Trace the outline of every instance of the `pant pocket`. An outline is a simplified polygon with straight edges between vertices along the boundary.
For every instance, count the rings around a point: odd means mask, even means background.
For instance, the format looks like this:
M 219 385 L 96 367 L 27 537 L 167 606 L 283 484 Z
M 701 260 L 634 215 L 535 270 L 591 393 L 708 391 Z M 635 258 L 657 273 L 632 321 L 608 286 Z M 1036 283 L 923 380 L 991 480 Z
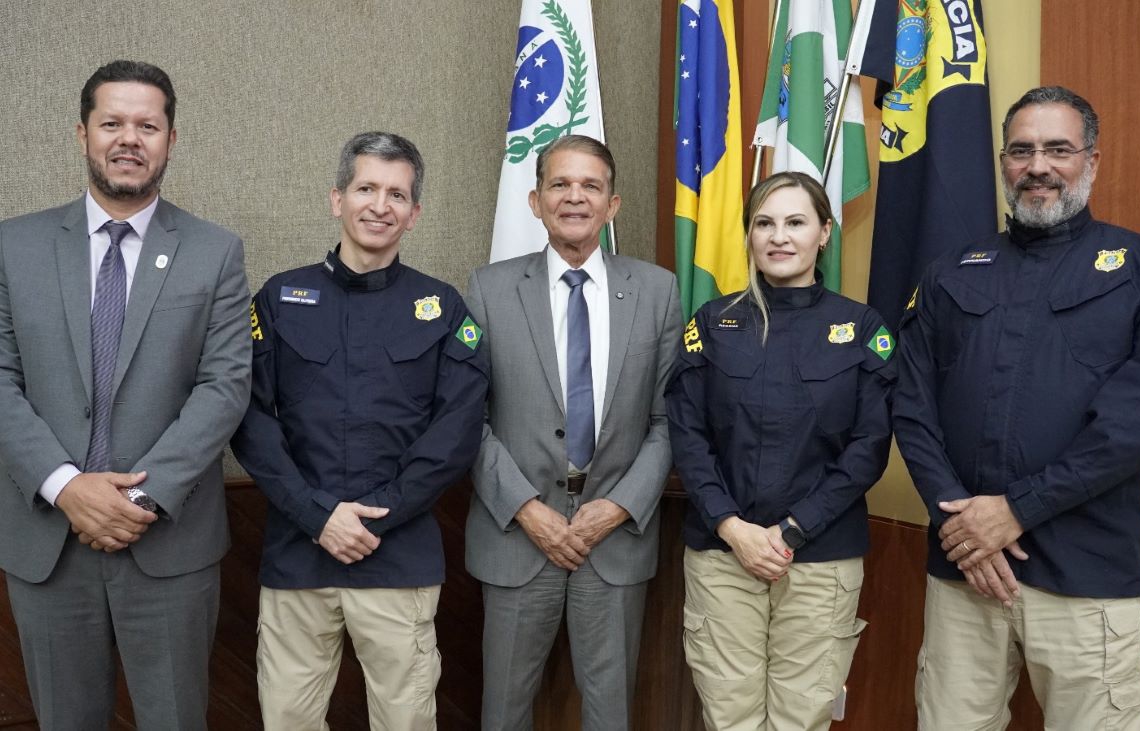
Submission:
M 816 697 L 832 701 L 838 696 L 847 678 L 861 634 L 869 624 L 864 619 L 857 618 L 845 627 L 832 627 L 829 639 L 830 647 L 821 668 L 821 672 L 814 690 Z
M 1123 711 L 1140 707 L 1140 614 L 1134 601 L 1106 604 L 1102 611 L 1104 622 L 1104 681 L 1108 689 L 1111 704 L 1118 710 Z M 1118 727 L 1110 724 L 1110 728 Z

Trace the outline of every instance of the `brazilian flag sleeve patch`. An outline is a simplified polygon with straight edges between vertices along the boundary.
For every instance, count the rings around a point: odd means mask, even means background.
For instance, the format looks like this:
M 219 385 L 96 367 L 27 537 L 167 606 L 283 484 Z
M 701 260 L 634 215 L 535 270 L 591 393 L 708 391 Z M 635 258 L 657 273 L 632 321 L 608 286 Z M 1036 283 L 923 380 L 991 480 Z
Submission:
M 454 336 L 462 343 L 472 350 L 476 349 L 481 339 L 482 331 L 476 323 L 469 316 L 464 319 Z
M 881 326 L 866 344 L 869 349 L 885 361 L 889 359 L 895 348 L 895 340 L 885 326 Z

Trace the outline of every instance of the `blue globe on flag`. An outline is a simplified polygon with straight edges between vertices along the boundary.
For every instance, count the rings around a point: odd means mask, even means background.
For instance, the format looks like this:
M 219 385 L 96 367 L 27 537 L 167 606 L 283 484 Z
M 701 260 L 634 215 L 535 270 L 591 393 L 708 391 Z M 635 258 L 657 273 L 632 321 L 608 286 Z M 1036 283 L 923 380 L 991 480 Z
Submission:
M 562 52 L 553 38 L 542 39 L 544 30 L 531 26 L 521 26 L 515 55 L 519 61 L 513 83 L 508 122 L 508 133 L 525 129 L 536 123 L 554 104 L 561 92 L 565 75 Z

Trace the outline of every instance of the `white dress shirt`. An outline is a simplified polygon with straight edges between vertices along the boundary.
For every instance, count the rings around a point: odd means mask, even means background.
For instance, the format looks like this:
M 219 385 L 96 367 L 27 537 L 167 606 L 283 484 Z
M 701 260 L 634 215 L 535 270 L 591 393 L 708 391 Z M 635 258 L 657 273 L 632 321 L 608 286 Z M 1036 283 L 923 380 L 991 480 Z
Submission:
M 110 246 L 110 235 L 101 228 L 113 218 L 103 210 L 88 191 L 85 197 L 87 228 L 89 243 L 89 258 L 91 302 L 93 308 L 97 277 L 100 266 Z M 157 206 L 157 196 L 148 206 L 126 220 L 133 229 L 124 236 L 119 246 L 124 260 L 126 276 L 128 302 L 131 288 L 141 252 L 142 243 Z M 54 506 L 56 498 L 69 481 L 81 472 L 73 463 L 64 463 L 50 474 L 38 490 L 39 495 Z
M 589 315 L 591 354 L 591 368 L 594 408 L 594 431 L 596 444 L 599 436 L 602 420 L 608 368 L 610 333 L 610 322 L 607 274 L 600 246 L 587 259 L 580 268 L 591 277 L 581 287 Z M 564 272 L 572 268 L 549 244 L 546 251 L 551 307 L 559 375 L 564 405 L 566 401 L 568 308 L 570 286 L 560 279 Z M 589 465 L 576 466 L 584 471 Z

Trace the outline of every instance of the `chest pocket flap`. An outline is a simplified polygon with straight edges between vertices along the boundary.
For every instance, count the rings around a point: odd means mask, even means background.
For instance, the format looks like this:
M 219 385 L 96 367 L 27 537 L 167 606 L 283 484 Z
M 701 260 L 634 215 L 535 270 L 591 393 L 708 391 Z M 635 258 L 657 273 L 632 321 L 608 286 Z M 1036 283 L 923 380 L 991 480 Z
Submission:
M 980 316 L 990 311 L 995 305 L 994 299 L 982 293 L 964 281 L 953 278 L 941 279 L 939 284 L 961 310 L 973 315 Z
M 756 333 L 749 331 L 722 333 L 715 336 L 706 336 L 706 343 L 703 354 L 709 362 L 729 376 L 735 378 L 749 378 L 753 376 L 760 364 L 759 346 L 754 350 L 747 350 L 733 344 L 733 340 L 740 338 L 758 337 Z
M 1053 294 L 1048 301 L 1075 360 L 1087 366 L 1097 368 L 1119 362 L 1131 354 L 1134 334 L 1134 320 L 1138 303 L 1135 289 L 1129 285 L 1132 278 L 1126 276 L 1106 278 L 1092 286 L 1068 288 Z
M 1060 312 L 1074 307 L 1106 294 L 1130 281 L 1130 277 L 1112 277 L 1105 279 L 1096 285 L 1088 288 L 1070 289 L 1055 293 L 1050 298 L 1050 307 L 1055 312 Z
M 407 333 L 392 335 L 392 341 L 386 344 L 385 348 L 396 372 L 408 395 L 421 404 L 430 403 L 434 393 L 436 378 L 439 366 L 438 359 L 438 352 L 431 352 L 440 340 L 440 332 L 433 328 L 430 332 L 425 330 L 412 335 Z
M 337 346 L 325 340 L 321 331 L 317 329 L 308 329 L 290 320 L 282 320 L 275 324 L 275 334 L 304 360 L 322 365 L 327 364 L 337 350 Z
M 324 332 L 318 328 L 306 326 L 291 320 L 283 320 L 275 323 L 274 331 L 277 338 L 285 344 L 278 349 L 277 372 L 277 400 L 279 406 L 286 407 L 300 403 L 308 397 L 314 382 L 337 350 L 337 346 L 327 341 Z
M 837 434 L 850 429 L 854 422 L 858 389 L 858 367 L 864 360 L 863 345 L 852 347 L 834 347 L 808 354 L 796 366 L 814 405 L 818 426 L 824 433 Z
M 814 353 L 805 358 L 803 363 L 797 365 L 801 378 L 806 381 L 823 381 L 828 380 L 848 369 L 860 364 L 864 361 L 863 345 L 858 347 L 834 347 L 832 352 Z

